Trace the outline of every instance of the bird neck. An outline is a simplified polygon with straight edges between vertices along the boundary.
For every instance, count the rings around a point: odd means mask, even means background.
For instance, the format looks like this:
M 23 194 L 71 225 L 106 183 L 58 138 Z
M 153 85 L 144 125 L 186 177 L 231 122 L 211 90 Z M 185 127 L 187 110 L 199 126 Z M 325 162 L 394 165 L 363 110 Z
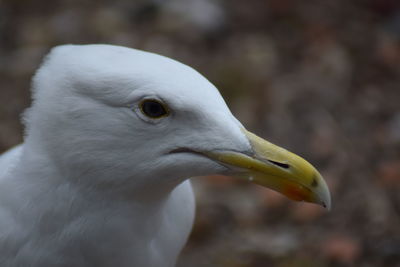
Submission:
M 30 183 L 45 186 L 56 187 L 62 185 L 67 185 L 83 195 L 87 196 L 91 196 L 95 199 L 113 199 L 117 201 L 127 201 L 133 203 L 148 203 L 153 205 L 157 203 L 161 203 L 168 199 L 172 191 L 186 179 L 180 178 L 162 179 L 150 177 L 141 177 L 139 173 L 132 174 L 124 170 L 118 170 L 104 166 L 100 168 L 89 169 L 75 168 L 72 166 L 62 166 L 57 160 L 44 150 L 37 150 L 41 147 L 24 147 L 24 152 L 20 162 L 26 167 L 20 177 L 27 177 Z

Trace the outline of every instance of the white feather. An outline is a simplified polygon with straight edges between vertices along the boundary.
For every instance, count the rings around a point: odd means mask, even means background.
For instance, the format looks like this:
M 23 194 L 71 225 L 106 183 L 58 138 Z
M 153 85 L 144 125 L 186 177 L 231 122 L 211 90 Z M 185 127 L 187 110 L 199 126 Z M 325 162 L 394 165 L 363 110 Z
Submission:
M 180 251 L 184 245 L 192 226 L 194 213 L 194 198 L 188 177 L 225 172 L 225 167 L 205 157 L 188 153 L 168 153 L 177 148 L 186 147 L 198 151 L 228 148 L 239 151 L 250 149 L 248 141 L 240 130 L 241 125 L 232 115 L 216 88 L 193 69 L 173 60 L 157 55 L 127 48 L 105 45 L 89 45 L 81 46 L 67 45 L 53 49 L 35 76 L 33 84 L 33 105 L 25 114 L 26 136 L 24 143 L 0 157 L 0 266 L 9 267 L 25 266 L 84 267 L 173 266 Z M 137 107 L 143 98 L 158 98 L 171 108 L 171 115 L 161 120 L 153 120 L 145 117 Z

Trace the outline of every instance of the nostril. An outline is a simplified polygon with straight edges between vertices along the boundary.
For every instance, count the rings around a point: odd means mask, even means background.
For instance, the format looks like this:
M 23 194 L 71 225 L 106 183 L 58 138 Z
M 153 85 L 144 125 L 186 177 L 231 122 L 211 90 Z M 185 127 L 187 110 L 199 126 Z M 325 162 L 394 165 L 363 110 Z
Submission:
M 272 160 L 268 160 L 269 162 L 275 165 L 285 169 L 289 169 L 290 167 L 288 164 L 284 163 L 277 162 Z

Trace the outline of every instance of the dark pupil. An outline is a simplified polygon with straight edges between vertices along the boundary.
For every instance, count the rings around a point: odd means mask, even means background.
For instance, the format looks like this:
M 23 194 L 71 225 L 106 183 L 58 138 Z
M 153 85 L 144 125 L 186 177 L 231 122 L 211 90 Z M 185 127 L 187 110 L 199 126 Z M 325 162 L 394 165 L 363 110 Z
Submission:
M 145 101 L 143 104 L 142 108 L 144 113 L 149 116 L 152 117 L 159 117 L 164 115 L 167 113 L 164 107 L 160 103 L 153 101 Z

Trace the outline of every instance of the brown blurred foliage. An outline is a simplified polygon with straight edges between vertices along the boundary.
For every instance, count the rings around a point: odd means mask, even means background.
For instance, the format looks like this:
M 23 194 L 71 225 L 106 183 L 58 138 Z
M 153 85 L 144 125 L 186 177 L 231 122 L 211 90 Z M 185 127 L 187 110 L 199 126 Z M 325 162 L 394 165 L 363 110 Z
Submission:
M 0 152 L 22 141 L 22 127 L 19 121 L 20 114 L 30 103 L 30 79 L 42 58 L 52 46 L 67 43 L 108 43 L 128 46 L 155 52 L 172 57 L 196 68 L 218 86 L 235 114 L 249 128 L 266 138 L 304 156 L 318 167 L 330 185 L 333 197 L 333 209 L 329 213 L 314 205 L 291 202 L 271 191 L 223 177 L 198 178 L 194 180 L 198 199 L 197 219 L 191 239 L 182 254 L 178 266 L 226 266 L 241 267 L 276 266 L 280 267 L 347 266 L 400 266 L 400 35 L 400 2 L 396 0 L 329 0 L 325 1 L 273 0 L 117 0 L 83 1 L 71 0 L 2 0 L 0 6 Z

